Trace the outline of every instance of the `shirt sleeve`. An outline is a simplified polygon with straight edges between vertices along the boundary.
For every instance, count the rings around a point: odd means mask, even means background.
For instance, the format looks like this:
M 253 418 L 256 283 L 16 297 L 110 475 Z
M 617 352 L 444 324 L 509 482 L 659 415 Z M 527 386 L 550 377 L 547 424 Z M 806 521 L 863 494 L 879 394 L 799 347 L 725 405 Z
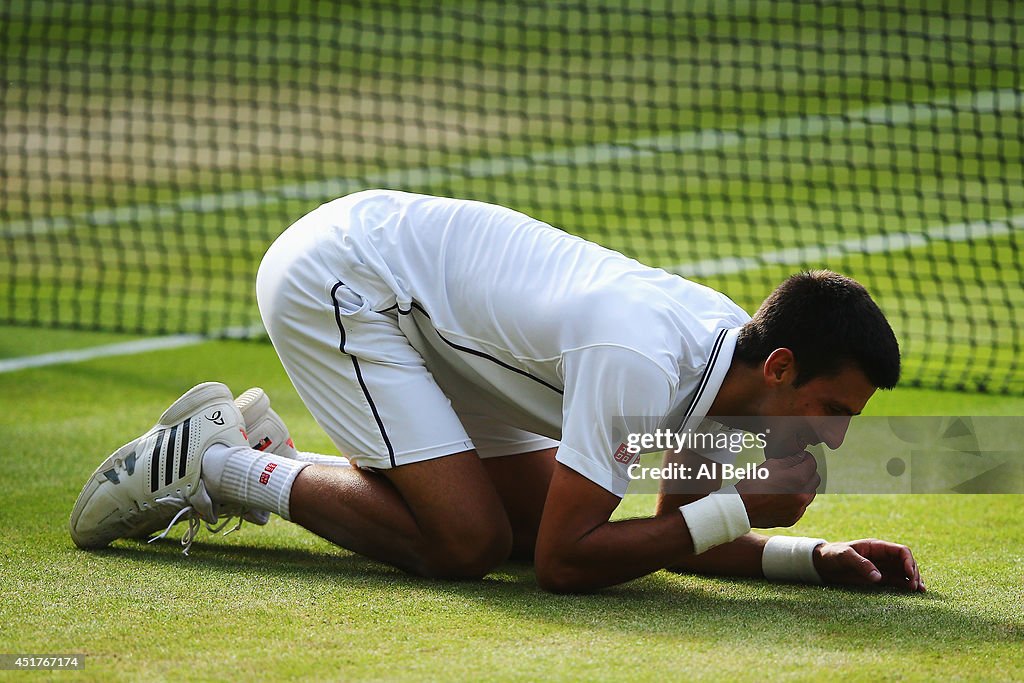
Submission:
M 619 497 L 624 496 L 629 483 L 628 466 L 639 460 L 639 453 L 629 447 L 629 434 L 651 433 L 659 427 L 671 404 L 677 383 L 670 374 L 653 360 L 634 350 L 625 347 L 601 345 L 570 351 L 563 355 L 565 390 L 563 400 L 562 439 L 555 459 Z

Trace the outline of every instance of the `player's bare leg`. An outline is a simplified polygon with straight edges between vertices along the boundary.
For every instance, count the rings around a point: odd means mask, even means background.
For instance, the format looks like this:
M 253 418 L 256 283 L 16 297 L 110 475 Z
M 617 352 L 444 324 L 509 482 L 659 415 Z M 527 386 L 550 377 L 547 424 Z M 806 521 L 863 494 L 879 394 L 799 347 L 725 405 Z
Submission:
M 512 532 L 500 498 L 474 450 L 401 466 L 380 473 L 361 469 L 314 466 L 307 467 L 296 479 L 290 496 L 290 514 L 292 521 L 347 549 L 421 575 L 442 578 L 478 578 L 508 558 L 512 544 Z
M 513 537 L 512 559 L 533 559 L 536 539 L 551 478 L 554 470 L 556 449 L 551 448 L 517 455 L 483 459 L 482 463 L 497 491 L 510 523 Z

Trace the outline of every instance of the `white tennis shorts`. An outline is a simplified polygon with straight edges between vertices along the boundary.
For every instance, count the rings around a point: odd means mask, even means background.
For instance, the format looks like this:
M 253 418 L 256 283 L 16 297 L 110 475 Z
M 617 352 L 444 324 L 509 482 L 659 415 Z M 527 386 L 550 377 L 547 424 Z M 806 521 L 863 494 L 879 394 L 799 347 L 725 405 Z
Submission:
M 345 284 L 344 264 L 324 262 L 323 250 L 318 248 L 320 212 L 312 212 L 283 233 L 264 256 L 257 278 L 257 297 L 261 316 L 278 356 L 302 401 L 339 450 L 360 468 L 386 469 L 474 449 L 481 458 L 499 457 L 558 447 L 558 441 L 505 424 L 474 409 L 481 397 L 442 391 L 426 362 L 399 327 L 397 310 L 375 311 L 365 299 Z

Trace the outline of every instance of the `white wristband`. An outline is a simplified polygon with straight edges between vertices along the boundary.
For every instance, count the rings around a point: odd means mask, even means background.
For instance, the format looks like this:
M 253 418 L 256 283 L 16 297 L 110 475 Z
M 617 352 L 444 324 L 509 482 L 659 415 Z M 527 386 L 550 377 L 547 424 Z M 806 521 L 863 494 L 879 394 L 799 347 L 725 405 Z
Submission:
M 769 538 L 763 550 L 762 561 L 763 574 L 768 580 L 813 583 L 823 583 L 813 564 L 813 551 L 819 546 L 827 542 L 823 539 L 802 537 L 773 536 Z
M 700 554 L 711 548 L 731 541 L 749 532 L 751 528 L 744 504 L 734 485 L 729 486 L 679 508 L 692 538 L 695 554 Z

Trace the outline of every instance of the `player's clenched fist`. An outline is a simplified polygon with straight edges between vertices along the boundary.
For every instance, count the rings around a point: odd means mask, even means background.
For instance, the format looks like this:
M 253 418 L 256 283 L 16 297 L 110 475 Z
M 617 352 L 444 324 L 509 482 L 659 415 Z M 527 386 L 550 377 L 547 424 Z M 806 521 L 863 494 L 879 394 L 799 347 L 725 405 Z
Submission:
M 791 526 L 799 520 L 815 496 L 815 492 L 820 482 L 815 458 L 807 451 L 778 459 L 768 459 L 759 468 L 768 472 L 767 477 L 746 480 L 737 485 L 737 490 L 742 496 L 751 527 L 762 528 Z

